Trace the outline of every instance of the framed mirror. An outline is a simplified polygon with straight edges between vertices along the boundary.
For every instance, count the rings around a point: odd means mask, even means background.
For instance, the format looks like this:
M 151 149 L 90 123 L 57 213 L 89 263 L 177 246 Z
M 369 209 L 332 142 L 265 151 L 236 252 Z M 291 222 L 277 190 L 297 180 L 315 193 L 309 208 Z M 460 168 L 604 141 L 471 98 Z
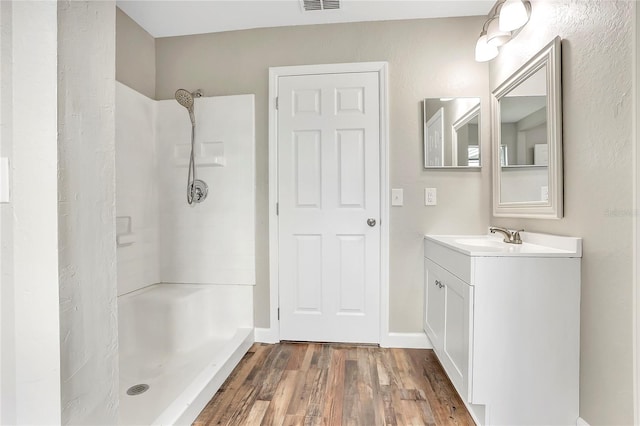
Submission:
M 464 98 L 441 98 L 423 99 L 423 125 L 424 129 L 423 148 L 423 164 L 425 169 L 438 168 L 480 168 L 481 164 L 480 149 L 480 98 Z
M 561 218 L 563 214 L 562 110 L 561 95 L 561 40 L 558 36 L 510 77 L 493 92 L 492 101 L 493 195 L 494 217 Z

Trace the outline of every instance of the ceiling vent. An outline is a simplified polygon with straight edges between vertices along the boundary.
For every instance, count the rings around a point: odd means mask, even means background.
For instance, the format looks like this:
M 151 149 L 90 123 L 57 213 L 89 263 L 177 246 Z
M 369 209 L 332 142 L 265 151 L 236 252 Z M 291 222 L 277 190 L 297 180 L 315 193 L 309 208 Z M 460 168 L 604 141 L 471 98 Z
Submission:
M 305 11 L 326 10 L 331 10 L 340 9 L 340 0 L 301 0 L 303 7 Z

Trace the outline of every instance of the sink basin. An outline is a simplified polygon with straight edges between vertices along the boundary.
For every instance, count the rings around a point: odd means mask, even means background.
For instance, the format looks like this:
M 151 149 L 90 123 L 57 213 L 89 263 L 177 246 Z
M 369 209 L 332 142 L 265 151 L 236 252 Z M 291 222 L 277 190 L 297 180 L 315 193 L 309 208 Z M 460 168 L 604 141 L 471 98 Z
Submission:
M 444 246 L 470 256 L 512 256 L 535 257 L 581 257 L 581 238 L 521 232 L 523 244 L 512 244 L 504 242 L 502 236 L 493 234 L 481 235 L 427 235 L 425 238 Z
M 504 249 L 506 244 L 502 241 L 487 237 L 483 238 L 472 237 L 470 238 L 459 238 L 455 240 L 456 243 L 471 246 L 500 250 Z

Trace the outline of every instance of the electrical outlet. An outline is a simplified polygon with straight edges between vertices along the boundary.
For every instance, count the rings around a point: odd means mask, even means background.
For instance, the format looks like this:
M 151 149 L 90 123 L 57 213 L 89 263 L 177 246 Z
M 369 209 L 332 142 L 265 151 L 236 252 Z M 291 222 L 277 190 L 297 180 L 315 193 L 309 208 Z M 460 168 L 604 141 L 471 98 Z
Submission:
M 425 206 L 433 206 L 437 205 L 437 189 L 435 188 L 425 188 Z
M 403 206 L 403 189 L 392 189 L 392 202 L 392 206 Z

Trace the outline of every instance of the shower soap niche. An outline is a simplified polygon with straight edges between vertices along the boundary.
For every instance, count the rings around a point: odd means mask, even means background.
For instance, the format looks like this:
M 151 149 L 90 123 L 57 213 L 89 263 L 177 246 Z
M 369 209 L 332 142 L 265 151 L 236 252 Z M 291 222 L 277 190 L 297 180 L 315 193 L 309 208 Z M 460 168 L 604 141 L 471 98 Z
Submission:
M 131 216 L 120 216 L 116 218 L 116 239 L 117 247 L 129 246 L 136 242 L 137 238 L 131 231 Z
M 197 167 L 224 167 L 226 164 L 226 159 L 224 153 L 224 143 L 217 141 L 215 142 L 208 142 L 196 143 L 195 148 L 195 159 Z M 174 164 L 178 167 L 188 167 L 191 147 L 190 144 L 176 144 L 174 147 Z

